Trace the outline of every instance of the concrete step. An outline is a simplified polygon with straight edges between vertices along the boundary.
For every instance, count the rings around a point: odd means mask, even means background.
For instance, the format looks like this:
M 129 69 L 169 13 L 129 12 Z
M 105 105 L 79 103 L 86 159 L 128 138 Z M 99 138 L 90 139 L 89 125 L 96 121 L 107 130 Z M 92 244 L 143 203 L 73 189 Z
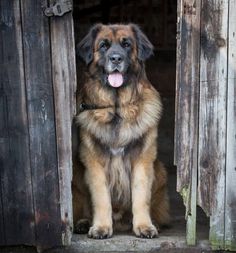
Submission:
M 50 253 L 92 253 L 123 252 L 153 252 L 182 252 L 180 253 L 189 252 L 194 252 L 198 253 L 207 252 L 211 252 L 209 244 L 207 240 L 202 240 L 198 242 L 197 246 L 191 247 L 187 246 L 185 240 L 185 236 L 182 235 L 178 236 L 172 236 L 162 235 L 158 238 L 150 239 L 146 239 L 138 238 L 133 235 L 115 235 L 111 238 L 102 240 L 89 239 L 86 235 L 73 235 L 72 245 L 69 247 L 62 250 L 64 251 L 58 251 L 58 249 L 54 251 L 50 251 Z

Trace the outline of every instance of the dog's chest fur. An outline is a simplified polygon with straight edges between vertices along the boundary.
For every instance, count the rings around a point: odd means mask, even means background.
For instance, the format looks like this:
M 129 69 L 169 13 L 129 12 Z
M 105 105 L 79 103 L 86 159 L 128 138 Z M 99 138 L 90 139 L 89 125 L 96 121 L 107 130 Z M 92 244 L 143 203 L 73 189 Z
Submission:
M 107 172 L 107 177 L 110 191 L 111 195 L 111 199 L 113 206 L 114 207 L 118 207 L 127 208 L 130 206 L 131 196 L 131 186 L 130 182 L 131 170 L 131 165 L 130 161 L 127 156 L 128 155 L 124 155 L 124 153 L 117 150 L 115 155 L 111 154 L 109 161 L 108 159 Z
M 110 127 L 107 133 L 110 137 L 108 143 L 100 143 L 100 147 L 107 156 L 108 157 L 106 167 L 107 174 L 107 178 L 111 195 L 112 206 L 116 209 L 129 209 L 131 202 L 131 180 L 132 160 L 140 151 L 142 147 L 143 137 L 139 137 L 138 139 L 133 139 L 128 143 L 123 146 L 119 146 L 120 138 L 119 140 L 120 131 L 124 131 L 122 126 L 127 123 L 124 118 L 122 114 L 118 114 L 118 112 L 114 112 L 112 120 L 108 123 Z

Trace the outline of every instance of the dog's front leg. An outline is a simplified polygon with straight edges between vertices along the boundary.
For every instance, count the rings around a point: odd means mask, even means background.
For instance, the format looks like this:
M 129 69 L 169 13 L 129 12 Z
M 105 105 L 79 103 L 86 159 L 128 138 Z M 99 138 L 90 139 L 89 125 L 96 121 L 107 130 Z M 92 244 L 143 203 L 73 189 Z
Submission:
M 153 167 L 153 163 L 143 159 L 139 159 L 135 164 L 133 169 L 132 176 L 132 201 L 133 223 L 133 230 L 137 237 L 151 238 L 156 237 L 158 233 L 156 227 L 152 223 L 150 215 L 150 211 L 151 191 L 154 175 Z
M 88 184 L 90 190 L 93 208 L 93 224 L 89 231 L 88 236 L 95 239 L 102 239 L 111 237 L 113 232 L 112 227 L 112 212 L 110 194 L 104 169 L 101 164 L 93 160 L 92 164 L 88 164 L 86 174 L 86 180 Z

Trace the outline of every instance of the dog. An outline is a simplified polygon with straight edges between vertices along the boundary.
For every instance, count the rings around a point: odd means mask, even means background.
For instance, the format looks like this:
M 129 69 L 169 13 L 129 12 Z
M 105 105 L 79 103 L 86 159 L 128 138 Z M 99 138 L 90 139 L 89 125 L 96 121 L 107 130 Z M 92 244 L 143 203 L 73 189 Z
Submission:
M 157 142 L 158 126 L 161 115 L 162 106 L 159 94 L 147 79 L 144 62 L 153 54 L 153 47 L 151 43 L 138 26 L 134 24 L 124 25 L 120 24 L 109 25 L 95 24 L 77 47 L 77 53 L 86 64 L 87 71 L 85 75 L 85 81 L 78 94 L 78 112 L 76 116 L 76 121 L 79 127 L 79 140 L 78 153 L 74 159 L 74 171 L 72 187 L 73 195 L 74 229 L 76 233 L 88 233 L 89 238 L 102 239 L 111 237 L 114 230 L 124 231 L 132 228 L 136 236 L 146 238 L 152 238 L 158 235 L 159 226 L 168 224 L 170 219 L 169 214 L 169 204 L 167 190 L 167 174 L 163 165 L 157 159 Z

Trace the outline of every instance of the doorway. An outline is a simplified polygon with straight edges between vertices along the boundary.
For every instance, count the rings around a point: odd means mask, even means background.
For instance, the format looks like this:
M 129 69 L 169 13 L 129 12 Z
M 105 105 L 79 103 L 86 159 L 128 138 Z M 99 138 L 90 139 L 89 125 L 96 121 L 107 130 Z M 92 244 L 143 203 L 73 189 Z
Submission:
M 175 113 L 175 98 L 176 92 L 175 88 L 176 66 L 176 31 L 177 9 L 177 0 L 143 0 L 138 2 L 134 0 L 122 1 L 85 0 L 83 1 L 74 1 L 74 12 L 73 12 L 75 32 L 75 40 L 76 44 L 85 36 L 91 26 L 97 23 L 109 24 L 110 23 L 133 23 L 138 24 L 155 47 L 154 56 L 149 59 L 146 63 L 146 70 L 148 78 L 152 84 L 160 93 L 163 105 L 163 111 L 162 118 L 160 122 L 158 144 L 159 159 L 165 164 L 168 172 L 168 184 L 170 200 L 170 208 L 172 220 L 171 227 L 162 231 L 159 237 L 166 236 L 170 237 L 180 235 L 185 238 L 186 233 L 185 208 L 181 197 L 176 191 L 176 168 L 174 165 L 174 135 Z M 207 239 L 209 228 L 208 220 L 202 210 L 199 208 L 197 222 L 198 239 Z M 83 80 L 83 73 L 84 65 L 77 58 L 77 64 L 78 86 L 82 84 Z

